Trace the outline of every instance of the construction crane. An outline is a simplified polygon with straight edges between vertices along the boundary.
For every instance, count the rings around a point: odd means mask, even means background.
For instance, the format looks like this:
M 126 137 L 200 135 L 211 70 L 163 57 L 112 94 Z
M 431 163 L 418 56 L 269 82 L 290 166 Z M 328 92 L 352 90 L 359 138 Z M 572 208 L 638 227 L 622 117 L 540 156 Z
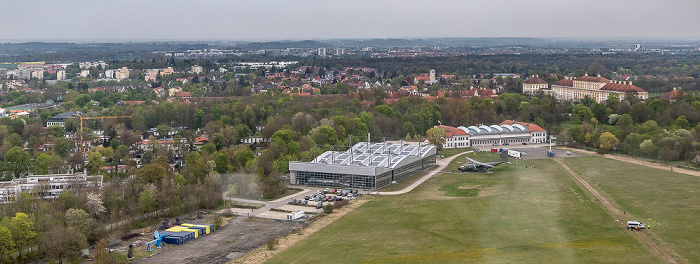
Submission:
M 90 117 L 86 117 L 82 116 L 82 114 L 78 112 L 76 116 L 80 119 L 80 148 L 82 153 L 83 143 L 83 120 L 106 119 L 127 118 L 129 118 L 132 116 L 108 116 Z

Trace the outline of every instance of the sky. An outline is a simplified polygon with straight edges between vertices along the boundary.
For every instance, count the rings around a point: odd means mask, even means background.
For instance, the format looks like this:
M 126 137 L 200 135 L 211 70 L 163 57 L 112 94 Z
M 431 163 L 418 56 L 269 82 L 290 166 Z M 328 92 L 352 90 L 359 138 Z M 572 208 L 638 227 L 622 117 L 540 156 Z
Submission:
M 354 1 L 336 0 L 152 0 L 1 0 L 0 7 L 4 14 L 0 18 L 0 40 L 9 41 L 46 40 L 117 40 L 128 41 L 151 40 L 233 40 L 252 41 L 357 38 L 505 37 L 570 38 L 700 38 L 700 0 L 529 0 L 358 0 Z

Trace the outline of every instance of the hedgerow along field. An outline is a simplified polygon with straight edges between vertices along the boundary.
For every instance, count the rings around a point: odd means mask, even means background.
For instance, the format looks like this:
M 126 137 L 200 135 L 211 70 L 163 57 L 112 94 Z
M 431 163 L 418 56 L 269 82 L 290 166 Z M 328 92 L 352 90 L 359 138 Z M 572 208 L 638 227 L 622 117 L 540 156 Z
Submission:
M 268 263 L 305 263 L 322 262 L 345 263 L 523 263 L 597 263 L 601 262 L 654 263 L 659 261 L 650 254 L 622 227 L 618 224 L 597 204 L 591 201 L 575 183 L 572 177 L 552 160 L 529 161 L 497 167 L 490 174 L 452 173 L 464 159 L 460 156 L 445 171 L 405 195 L 372 197 L 366 204 L 271 259 Z M 466 154 L 478 160 L 485 161 L 496 159 L 497 155 L 480 153 L 476 155 Z M 524 164 L 537 166 L 525 168 Z
M 579 174 L 586 176 L 589 180 L 615 200 L 630 220 L 638 220 L 648 225 L 652 229 L 647 230 L 654 238 L 662 240 L 684 258 L 692 263 L 700 263 L 700 235 L 700 194 L 700 177 L 677 173 L 669 170 L 661 170 L 596 156 L 587 156 L 562 160 L 570 167 Z

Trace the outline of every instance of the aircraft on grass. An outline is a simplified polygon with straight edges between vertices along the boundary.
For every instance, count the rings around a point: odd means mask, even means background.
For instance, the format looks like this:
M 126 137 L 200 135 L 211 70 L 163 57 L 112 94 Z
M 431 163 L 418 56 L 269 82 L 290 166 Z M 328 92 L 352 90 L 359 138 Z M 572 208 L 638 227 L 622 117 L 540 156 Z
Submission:
M 476 160 L 466 157 L 467 163 L 460 166 L 458 169 L 463 172 L 479 172 L 486 173 L 492 168 L 503 163 L 508 163 L 508 152 L 504 150 L 501 154 L 501 158 L 497 160 L 486 162 L 480 162 Z

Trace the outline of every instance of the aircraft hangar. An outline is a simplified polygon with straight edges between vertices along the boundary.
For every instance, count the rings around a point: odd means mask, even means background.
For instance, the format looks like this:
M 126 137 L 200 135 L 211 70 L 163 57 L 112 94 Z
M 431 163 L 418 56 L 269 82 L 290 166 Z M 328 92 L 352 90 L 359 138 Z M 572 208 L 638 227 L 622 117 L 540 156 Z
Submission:
M 436 165 L 436 156 L 437 150 L 436 146 L 422 142 L 409 142 L 400 141 L 396 142 L 383 142 L 379 143 L 363 142 L 358 143 L 345 151 L 326 151 L 309 162 L 289 161 L 290 183 L 300 185 L 320 186 L 338 188 L 353 188 L 369 190 L 379 189 L 387 186 L 394 182 L 402 180 L 414 174 Z

